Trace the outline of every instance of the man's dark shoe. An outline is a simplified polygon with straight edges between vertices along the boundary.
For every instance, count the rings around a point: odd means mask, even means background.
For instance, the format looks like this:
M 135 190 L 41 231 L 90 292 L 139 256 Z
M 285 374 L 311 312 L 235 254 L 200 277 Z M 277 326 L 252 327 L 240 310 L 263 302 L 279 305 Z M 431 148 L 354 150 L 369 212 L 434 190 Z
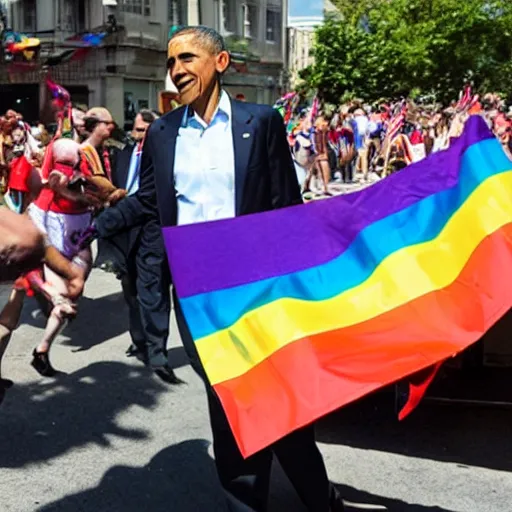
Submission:
M 138 348 L 135 344 L 131 344 L 129 348 L 126 351 L 126 355 L 129 357 L 137 357 L 140 355 L 142 355 L 142 350 Z
M 167 383 L 172 385 L 176 385 L 185 384 L 185 382 L 177 377 L 174 372 L 168 365 L 161 367 L 153 369 L 156 375 L 162 380 Z
M 147 366 L 149 364 L 148 362 L 148 358 L 147 351 L 138 347 L 134 344 L 133 344 L 127 349 L 126 353 L 127 357 L 134 357 L 145 365 Z

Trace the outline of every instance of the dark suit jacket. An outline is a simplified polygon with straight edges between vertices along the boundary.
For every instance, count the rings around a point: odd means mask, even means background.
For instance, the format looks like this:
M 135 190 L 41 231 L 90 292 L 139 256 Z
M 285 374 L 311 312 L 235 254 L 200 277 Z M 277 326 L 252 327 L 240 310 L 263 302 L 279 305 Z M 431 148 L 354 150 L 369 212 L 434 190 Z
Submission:
M 135 266 L 135 261 L 133 255 L 138 245 L 141 228 L 141 224 L 139 223 L 131 227 L 121 229 L 114 235 L 109 237 L 108 240 L 101 240 L 99 245 L 101 261 L 113 261 L 117 271 L 123 273 L 132 273 Z M 123 149 L 116 152 L 115 164 L 112 167 L 112 182 L 118 188 L 126 190 L 131 158 L 134 148 L 134 144 L 127 144 Z
M 283 119 L 277 111 L 269 106 L 246 103 L 232 100 L 232 128 L 235 158 L 235 195 L 236 215 L 246 215 L 302 203 L 299 184 L 287 141 Z M 101 237 L 105 237 L 121 229 L 137 225 L 144 225 L 141 242 L 147 247 L 153 246 L 153 257 L 162 250 L 160 226 L 174 226 L 177 221 L 177 204 L 174 183 L 174 168 L 176 141 L 184 113 L 184 106 L 167 114 L 152 124 L 147 136 L 142 156 L 140 186 L 138 193 L 121 201 L 113 208 L 108 209 L 98 218 L 96 224 Z
M 116 158 L 116 163 L 112 170 L 112 181 L 114 185 L 118 188 L 125 189 L 127 184 L 130 162 L 134 147 L 135 147 L 133 143 L 128 143 L 122 150 L 117 153 Z

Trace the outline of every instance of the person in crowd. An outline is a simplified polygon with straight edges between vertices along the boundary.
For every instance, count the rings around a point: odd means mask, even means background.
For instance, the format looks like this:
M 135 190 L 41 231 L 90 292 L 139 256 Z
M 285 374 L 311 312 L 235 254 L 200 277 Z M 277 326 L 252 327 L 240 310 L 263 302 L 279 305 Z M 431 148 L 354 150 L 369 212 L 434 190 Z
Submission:
M 47 184 L 33 203 L 28 207 L 28 214 L 41 233 L 48 237 L 49 243 L 82 272 L 85 282 L 92 266 L 92 256 L 90 248 L 80 249 L 77 245 L 80 236 L 91 224 L 91 207 L 102 205 L 95 197 L 83 193 L 80 180 L 74 187 L 73 178 L 86 179 L 89 168 L 82 164 L 82 155 L 79 144 L 71 139 L 59 139 L 51 144 L 42 173 L 42 178 Z M 46 329 L 42 339 L 33 352 L 32 366 L 42 375 L 48 377 L 56 373 L 49 360 L 49 353 L 52 343 L 65 324 L 66 320 L 76 314 L 75 307 L 59 299 L 66 294 L 66 283 L 64 279 L 47 266 L 44 266 L 44 281 L 56 290 L 55 298 L 49 301 L 50 307 Z
M 330 120 L 321 112 L 314 122 L 313 139 L 314 144 L 315 160 L 306 177 L 303 189 L 303 193 L 310 192 L 311 182 L 316 173 L 321 179 L 324 196 L 331 196 L 328 187 L 331 180 L 331 169 L 329 164 L 328 147 L 328 136 Z
M 85 279 L 82 270 L 74 266 L 51 245 L 48 240 L 35 225 L 28 216 L 17 214 L 4 207 L 0 207 L 0 283 L 4 284 L 14 282 L 14 286 L 6 304 L 0 312 L 0 404 L 4 398 L 6 390 L 12 386 L 12 380 L 1 378 L 1 363 L 13 332 L 18 325 L 28 285 L 22 275 L 29 273 L 44 263 L 49 268 L 66 280 L 65 298 L 72 301 L 79 297 L 83 290 Z M 57 299 L 57 295 L 51 287 L 46 287 L 42 284 L 43 292 L 47 292 L 49 297 Z
M 85 122 L 86 110 L 77 106 L 72 108 L 72 118 L 74 130 L 74 138 L 76 141 L 81 143 L 85 141 L 88 135 L 85 129 Z
M 112 204 L 126 196 L 126 189 L 116 189 L 112 182 L 112 169 L 116 167 L 116 159 L 119 152 L 118 147 L 108 144 L 116 127 L 115 123 L 109 111 L 102 107 L 94 107 L 87 111 L 83 119 L 84 125 L 82 131 L 82 138 L 85 137 L 81 144 L 81 148 L 85 156 L 91 176 L 91 180 L 94 186 L 102 189 L 104 195 L 110 196 Z M 110 246 L 99 240 L 98 245 L 98 253 L 94 265 L 108 271 L 112 269 L 112 254 L 110 254 Z
M 366 182 L 368 178 L 369 167 L 368 169 L 368 147 L 367 140 L 369 124 L 369 120 L 367 115 L 363 109 L 359 107 L 354 110 L 354 115 L 351 122 L 352 124 L 352 129 L 354 136 L 354 144 L 357 155 L 356 169 L 363 174 L 363 178 Z
M 341 174 L 343 183 L 353 183 L 354 177 L 355 156 L 356 156 L 354 145 L 354 136 L 350 124 L 347 119 L 347 111 L 341 111 L 336 129 L 339 148 L 339 166 L 341 170 Z
M 104 190 L 106 194 L 113 194 L 112 201 L 117 201 L 126 195 L 126 191 L 122 189 L 116 189 L 112 183 L 112 168 L 115 164 L 114 159 L 114 153 L 108 150 L 106 146 L 106 141 L 110 138 L 115 126 L 113 119 L 109 111 L 102 107 L 94 107 L 85 114 L 84 121 L 84 132 L 88 135 L 81 145 L 81 149 L 87 161 L 94 185 Z
M 127 355 L 140 357 L 146 361 L 149 356 L 141 316 L 137 293 L 137 269 L 135 256 L 137 252 L 141 230 L 141 226 L 139 225 L 116 235 L 109 240 L 110 251 L 114 259 L 114 269 L 120 280 L 124 296 L 129 312 L 129 330 L 132 343 L 127 351 Z M 119 153 L 116 164 L 112 171 L 112 182 L 118 188 L 127 190 L 127 196 L 133 196 L 139 188 L 141 155 L 144 141 L 148 128 L 158 118 L 152 110 L 141 110 L 135 118 L 131 135 L 131 142 Z M 161 342 L 166 343 L 167 339 Z

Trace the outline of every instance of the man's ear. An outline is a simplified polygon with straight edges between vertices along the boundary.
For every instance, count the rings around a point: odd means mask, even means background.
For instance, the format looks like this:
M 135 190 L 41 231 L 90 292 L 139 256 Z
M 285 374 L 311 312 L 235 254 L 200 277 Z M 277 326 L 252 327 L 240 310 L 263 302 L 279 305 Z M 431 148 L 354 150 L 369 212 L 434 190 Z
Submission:
M 216 70 L 219 74 L 223 74 L 226 71 L 230 64 L 231 58 L 230 59 L 230 54 L 226 51 L 221 51 L 216 57 Z

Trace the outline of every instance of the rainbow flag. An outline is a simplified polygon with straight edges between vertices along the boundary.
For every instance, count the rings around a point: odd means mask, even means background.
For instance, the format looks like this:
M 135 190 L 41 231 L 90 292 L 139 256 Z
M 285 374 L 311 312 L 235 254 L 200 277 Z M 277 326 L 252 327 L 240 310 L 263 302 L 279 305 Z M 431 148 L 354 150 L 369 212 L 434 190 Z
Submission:
M 208 378 L 220 398 L 243 456 L 248 456 L 303 425 L 384 386 L 438 364 L 474 343 L 512 306 L 512 288 L 509 277 L 512 267 L 512 164 L 481 118 L 475 115 L 468 120 L 462 136 L 453 142 L 450 149 L 433 155 L 357 193 L 275 211 L 223 221 L 163 229 L 173 281 L 189 327 Z

